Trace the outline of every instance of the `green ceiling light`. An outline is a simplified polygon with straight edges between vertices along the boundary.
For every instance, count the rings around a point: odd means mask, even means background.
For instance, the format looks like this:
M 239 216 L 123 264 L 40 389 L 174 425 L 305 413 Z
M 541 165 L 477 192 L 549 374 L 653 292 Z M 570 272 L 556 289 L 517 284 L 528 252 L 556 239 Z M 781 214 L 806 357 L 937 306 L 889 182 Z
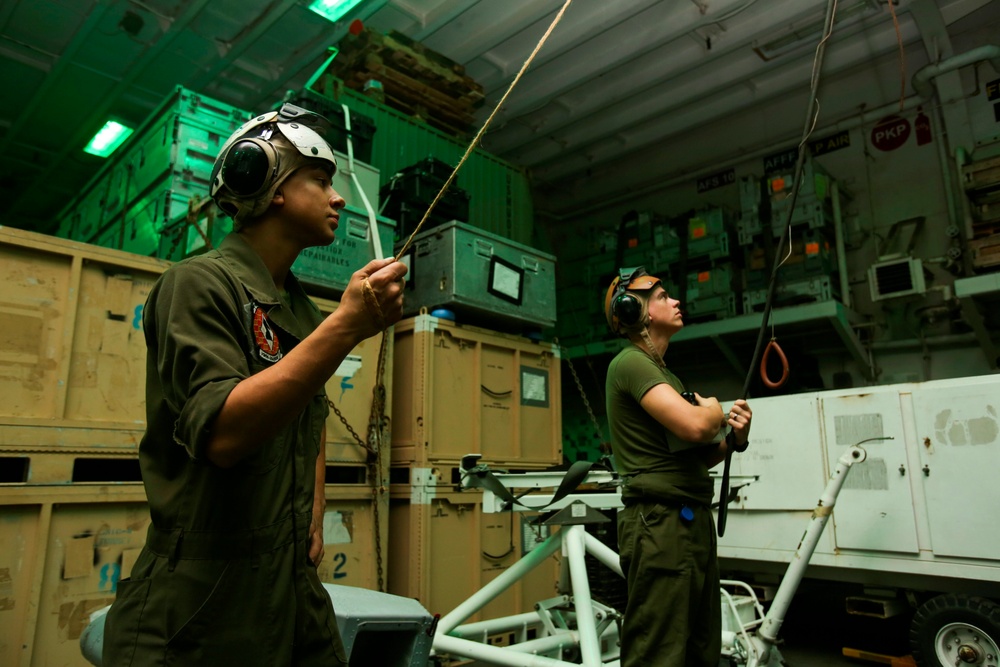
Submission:
M 108 157 L 133 133 L 133 129 L 113 120 L 109 120 L 104 125 L 93 137 L 84 149 L 84 152 L 101 157 Z
M 336 22 L 353 9 L 362 1 L 360 0 L 314 0 L 308 8 L 332 22 Z

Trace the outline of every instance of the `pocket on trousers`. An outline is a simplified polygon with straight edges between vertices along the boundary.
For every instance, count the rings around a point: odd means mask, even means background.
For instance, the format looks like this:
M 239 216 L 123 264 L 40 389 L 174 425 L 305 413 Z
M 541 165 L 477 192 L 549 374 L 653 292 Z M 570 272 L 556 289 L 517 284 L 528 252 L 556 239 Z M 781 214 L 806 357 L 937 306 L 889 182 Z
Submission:
M 148 597 L 151 579 L 147 578 L 139 579 L 128 578 L 117 582 L 116 598 L 105 618 L 102 657 L 104 667 L 127 667 L 133 664 L 134 656 L 139 639 L 139 633 L 142 623 L 143 613 Z
M 636 546 L 637 556 L 641 559 L 643 570 L 676 573 L 684 569 L 690 538 L 688 528 L 679 521 L 678 508 L 658 503 L 644 503 L 637 507 L 638 512 L 634 526 L 637 531 Z

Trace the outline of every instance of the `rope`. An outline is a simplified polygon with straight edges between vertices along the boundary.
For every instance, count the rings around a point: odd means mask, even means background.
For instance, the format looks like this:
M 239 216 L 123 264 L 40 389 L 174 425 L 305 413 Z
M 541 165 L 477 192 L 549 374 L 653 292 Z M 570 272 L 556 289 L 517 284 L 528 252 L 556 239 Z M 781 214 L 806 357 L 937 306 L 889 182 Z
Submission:
M 376 294 L 367 277 L 362 282 L 362 293 L 366 306 L 382 333 L 377 364 L 368 432 L 368 445 L 364 447 L 375 456 L 370 465 L 372 472 L 377 568 L 377 584 L 379 592 L 384 590 L 381 536 L 378 503 L 387 490 L 382 475 L 382 448 L 381 443 L 384 433 L 385 390 L 383 381 L 388 347 L 387 324 Z M 394 260 L 398 261 L 410 248 L 414 236 L 418 233 L 441 198 L 455 179 L 459 170 L 469 157 L 490 124 L 540 49 L 561 19 L 572 0 L 566 1 L 506 91 L 469 145 L 464 154 L 433 200 L 420 221 Z M 353 430 L 348 426 L 355 438 L 360 442 Z
M 463 156 L 441 188 L 416 227 L 409 237 L 396 257 L 396 261 L 405 254 L 410 247 L 414 237 L 420 230 L 439 201 L 456 177 L 459 170 L 474 150 L 485 132 L 504 103 L 556 26 L 573 0 L 567 0 L 564 4 L 525 62 L 496 106 L 470 143 Z
M 815 126 L 819 111 L 817 93 L 826 43 L 833 31 L 837 7 L 837 0 L 828 0 L 823 35 L 816 48 L 810 80 L 809 98 L 802 137 L 798 147 L 796 164 L 793 173 L 793 187 L 785 226 L 779 240 L 776 255 L 780 254 L 783 243 L 787 240 L 791 246 L 790 230 L 796 200 L 801 187 L 801 176 L 808 147 L 807 142 Z M 762 319 L 754 351 L 740 396 L 743 400 L 748 396 L 750 385 L 763 349 L 763 345 L 770 319 L 780 263 L 776 261 L 773 265 L 768 287 Z M 724 535 L 727 522 L 731 459 L 736 446 L 735 437 L 731 429 L 726 438 L 727 445 L 720 491 L 720 501 L 717 520 L 717 531 L 719 538 Z

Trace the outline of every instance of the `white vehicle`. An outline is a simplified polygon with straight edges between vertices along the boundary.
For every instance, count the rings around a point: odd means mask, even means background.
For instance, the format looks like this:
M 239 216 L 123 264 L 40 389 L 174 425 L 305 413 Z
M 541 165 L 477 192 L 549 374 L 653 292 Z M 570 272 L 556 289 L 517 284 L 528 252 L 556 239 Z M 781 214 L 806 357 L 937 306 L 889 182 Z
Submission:
M 754 422 L 751 448 L 733 459 L 733 474 L 757 481 L 735 492 L 725 535 L 718 541 L 723 570 L 766 574 L 780 569 L 790 560 L 803 519 L 814 507 L 814 490 L 851 444 L 869 438 L 885 438 L 865 444 L 868 460 L 854 468 L 841 493 L 831 525 L 817 545 L 806 574 L 810 577 L 863 584 L 873 590 L 871 595 L 847 599 L 848 611 L 885 615 L 915 607 L 910 636 L 914 657 L 920 665 L 997 665 L 1000 660 L 1000 535 L 994 516 L 1000 505 L 1000 489 L 994 480 L 1000 457 L 1000 375 L 803 394 L 752 400 Z

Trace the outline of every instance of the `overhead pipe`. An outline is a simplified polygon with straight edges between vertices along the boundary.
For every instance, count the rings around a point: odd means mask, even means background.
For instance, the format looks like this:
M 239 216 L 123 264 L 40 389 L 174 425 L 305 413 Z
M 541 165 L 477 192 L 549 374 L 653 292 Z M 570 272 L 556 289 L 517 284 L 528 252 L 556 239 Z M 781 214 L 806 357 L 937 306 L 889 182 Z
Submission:
M 935 90 L 931 80 L 943 74 L 981 61 L 988 60 L 996 72 L 1000 74 L 1000 46 L 992 45 L 983 45 L 937 63 L 930 64 L 918 70 L 912 78 L 912 87 L 920 96 L 926 99 L 933 97 Z
M 535 214 L 558 222 L 579 217 L 582 214 L 605 210 L 624 203 L 665 190 L 678 184 L 687 183 L 706 175 L 731 168 L 768 155 L 774 152 L 775 146 L 791 142 L 791 137 L 771 142 L 762 147 L 719 162 L 714 162 L 708 165 L 662 181 L 658 181 L 616 197 L 603 198 L 599 203 L 595 203 L 561 214 L 539 211 Z M 814 129 L 812 135 L 832 134 L 844 130 L 856 129 L 881 119 L 888 114 L 913 110 L 925 102 L 918 96 L 910 96 L 905 99 L 901 110 L 899 101 L 893 101 L 882 106 L 849 116 L 829 125 Z

